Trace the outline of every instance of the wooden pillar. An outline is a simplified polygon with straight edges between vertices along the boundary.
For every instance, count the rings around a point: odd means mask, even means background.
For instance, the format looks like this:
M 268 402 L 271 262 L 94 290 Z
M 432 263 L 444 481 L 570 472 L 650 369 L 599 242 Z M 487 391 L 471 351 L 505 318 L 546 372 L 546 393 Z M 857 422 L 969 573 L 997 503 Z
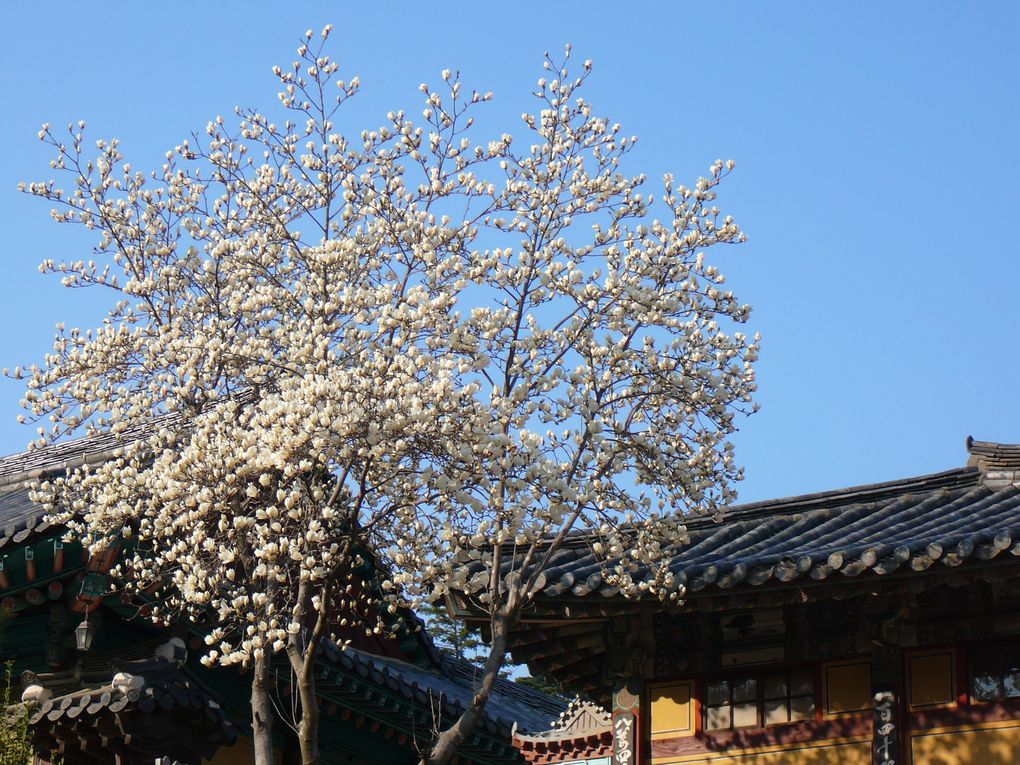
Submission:
M 642 695 L 640 680 L 632 679 L 628 681 L 618 681 L 613 692 L 612 716 L 613 748 L 612 765 L 637 765 L 639 753 L 640 705 Z
M 902 587 L 895 592 L 875 593 L 862 604 L 862 613 L 871 634 L 871 669 L 874 724 L 871 765 L 901 765 L 906 762 L 907 737 L 904 728 L 906 723 L 904 646 L 916 645 L 916 595 L 907 588 Z
M 654 638 L 651 613 L 638 612 L 613 620 L 610 624 L 608 637 L 609 649 L 609 679 L 613 683 L 612 710 L 613 751 L 612 765 L 638 765 L 647 759 L 643 746 L 644 721 L 642 717 L 643 677 L 649 676 L 649 668 L 654 668 Z
M 876 644 L 872 651 L 872 661 L 871 666 L 874 722 L 871 765 L 894 765 L 905 762 L 902 753 L 902 741 L 900 721 L 900 711 L 903 688 L 903 655 L 898 646 Z

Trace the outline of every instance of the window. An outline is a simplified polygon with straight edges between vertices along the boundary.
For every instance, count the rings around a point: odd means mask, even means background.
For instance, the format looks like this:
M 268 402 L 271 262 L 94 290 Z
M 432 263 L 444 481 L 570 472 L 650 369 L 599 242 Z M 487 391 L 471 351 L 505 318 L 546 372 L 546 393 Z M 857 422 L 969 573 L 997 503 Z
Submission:
M 974 701 L 990 701 L 1013 698 L 1020 698 L 1020 647 L 1000 647 L 996 648 L 984 648 L 972 655 L 971 692 Z
M 743 727 L 770 725 L 813 718 L 815 713 L 815 697 L 814 680 L 811 671 L 802 669 L 761 675 L 712 680 L 705 683 L 703 705 L 703 726 L 705 730 L 718 730 Z

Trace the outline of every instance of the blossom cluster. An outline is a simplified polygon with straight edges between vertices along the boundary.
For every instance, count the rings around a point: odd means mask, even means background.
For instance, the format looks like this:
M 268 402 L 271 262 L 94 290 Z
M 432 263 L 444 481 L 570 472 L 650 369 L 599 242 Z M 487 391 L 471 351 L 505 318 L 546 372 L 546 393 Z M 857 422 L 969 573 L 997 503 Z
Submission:
M 666 176 L 659 196 L 645 192 L 647 179 L 622 172 L 635 141 L 581 96 L 591 63 L 572 74 L 569 54 L 547 62 L 534 94 L 538 108 L 522 115 L 523 143 L 509 134 L 478 141 L 473 116 L 492 94 L 468 90 L 447 70 L 438 89 L 423 84 L 421 122 L 395 110 L 383 126 L 350 137 L 336 127 L 337 112 L 360 88 L 308 37 L 292 67 L 275 69 L 284 118 L 238 109 L 235 128 L 221 117 L 167 153 L 163 167 L 147 175 L 123 161 L 117 141 L 99 141 L 91 159 L 82 123 L 69 126 L 67 139 L 46 125 L 40 135 L 57 152 L 53 165 L 71 184 L 32 183 L 24 190 L 52 202 L 56 221 L 80 224 L 98 235 L 94 258 L 41 264 L 68 286 L 106 289 L 112 297 L 108 318 L 96 330 L 61 329 L 44 364 L 27 369 L 26 418 L 40 424 L 38 445 L 79 432 L 123 434 L 123 448 L 111 460 L 81 467 L 38 488 L 56 518 L 97 549 L 117 534 L 132 539 L 119 575 L 153 598 L 157 617 L 180 611 L 214 621 L 207 660 L 239 664 L 279 650 L 308 628 L 341 640 L 355 629 L 380 630 L 386 610 L 457 589 L 488 609 L 518 610 L 537 594 L 550 552 L 578 530 L 603 558 L 606 578 L 627 595 L 683 596 L 667 565 L 691 513 L 718 513 L 731 499 L 740 472 L 728 441 L 737 413 L 752 410 L 758 337 L 737 331 L 751 311 L 732 294 L 705 250 L 744 239 L 740 227 L 716 205 L 717 189 L 734 165 L 720 161 L 689 187 Z M 353 575 L 369 556 L 378 566 L 370 597 Z

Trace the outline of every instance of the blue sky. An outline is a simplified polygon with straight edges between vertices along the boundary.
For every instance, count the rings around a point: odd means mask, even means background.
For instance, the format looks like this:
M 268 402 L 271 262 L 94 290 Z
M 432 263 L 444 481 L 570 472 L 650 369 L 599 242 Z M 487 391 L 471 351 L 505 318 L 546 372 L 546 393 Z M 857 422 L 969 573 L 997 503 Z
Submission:
M 390 109 L 418 110 L 418 82 L 437 82 L 444 67 L 461 71 L 467 86 L 496 92 L 490 124 L 513 134 L 545 52 L 571 42 L 578 58 L 596 62 L 587 98 L 641 139 L 631 165 L 655 178 L 670 170 L 682 181 L 694 180 L 715 158 L 736 158 L 737 170 L 724 187 L 721 203 L 748 231 L 748 244 L 726 250 L 717 262 L 740 297 L 756 306 L 753 326 L 765 335 L 759 371 L 761 413 L 741 423 L 737 457 L 748 468 L 741 499 L 753 500 L 932 472 L 965 463 L 964 437 L 1020 442 L 1016 300 L 1020 264 L 1014 230 L 1020 194 L 1020 108 L 1018 104 L 1020 8 L 1016 3 L 502 3 L 201 3 L 182 0 L 172 3 L 16 4 L 7 9 L 0 39 L 5 112 L 1 125 L 5 158 L 0 165 L 0 208 L 5 266 L 0 291 L 4 335 L 0 366 L 38 361 L 50 346 L 55 322 L 91 327 L 103 315 L 98 293 L 69 292 L 35 270 L 41 258 L 86 255 L 91 243 L 78 232 L 50 222 L 45 203 L 16 193 L 17 182 L 50 178 L 49 155 L 35 137 L 40 124 L 86 119 L 92 138 L 117 136 L 135 167 L 156 166 L 165 150 L 236 105 L 275 105 L 274 65 L 287 63 L 304 28 L 335 24 L 330 51 L 347 76 L 360 75 L 363 90 L 345 128 L 375 127 Z M 16 424 L 20 384 L 0 382 L 0 452 L 19 451 L 32 434 Z

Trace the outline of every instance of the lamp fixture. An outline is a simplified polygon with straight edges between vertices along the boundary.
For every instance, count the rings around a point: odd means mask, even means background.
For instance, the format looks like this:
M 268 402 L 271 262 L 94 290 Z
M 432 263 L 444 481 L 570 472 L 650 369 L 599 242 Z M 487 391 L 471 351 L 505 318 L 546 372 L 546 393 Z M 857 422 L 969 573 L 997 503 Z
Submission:
M 85 619 L 74 629 L 76 645 L 79 652 L 86 653 L 91 651 L 97 629 L 97 620 L 90 621 L 86 612 Z

